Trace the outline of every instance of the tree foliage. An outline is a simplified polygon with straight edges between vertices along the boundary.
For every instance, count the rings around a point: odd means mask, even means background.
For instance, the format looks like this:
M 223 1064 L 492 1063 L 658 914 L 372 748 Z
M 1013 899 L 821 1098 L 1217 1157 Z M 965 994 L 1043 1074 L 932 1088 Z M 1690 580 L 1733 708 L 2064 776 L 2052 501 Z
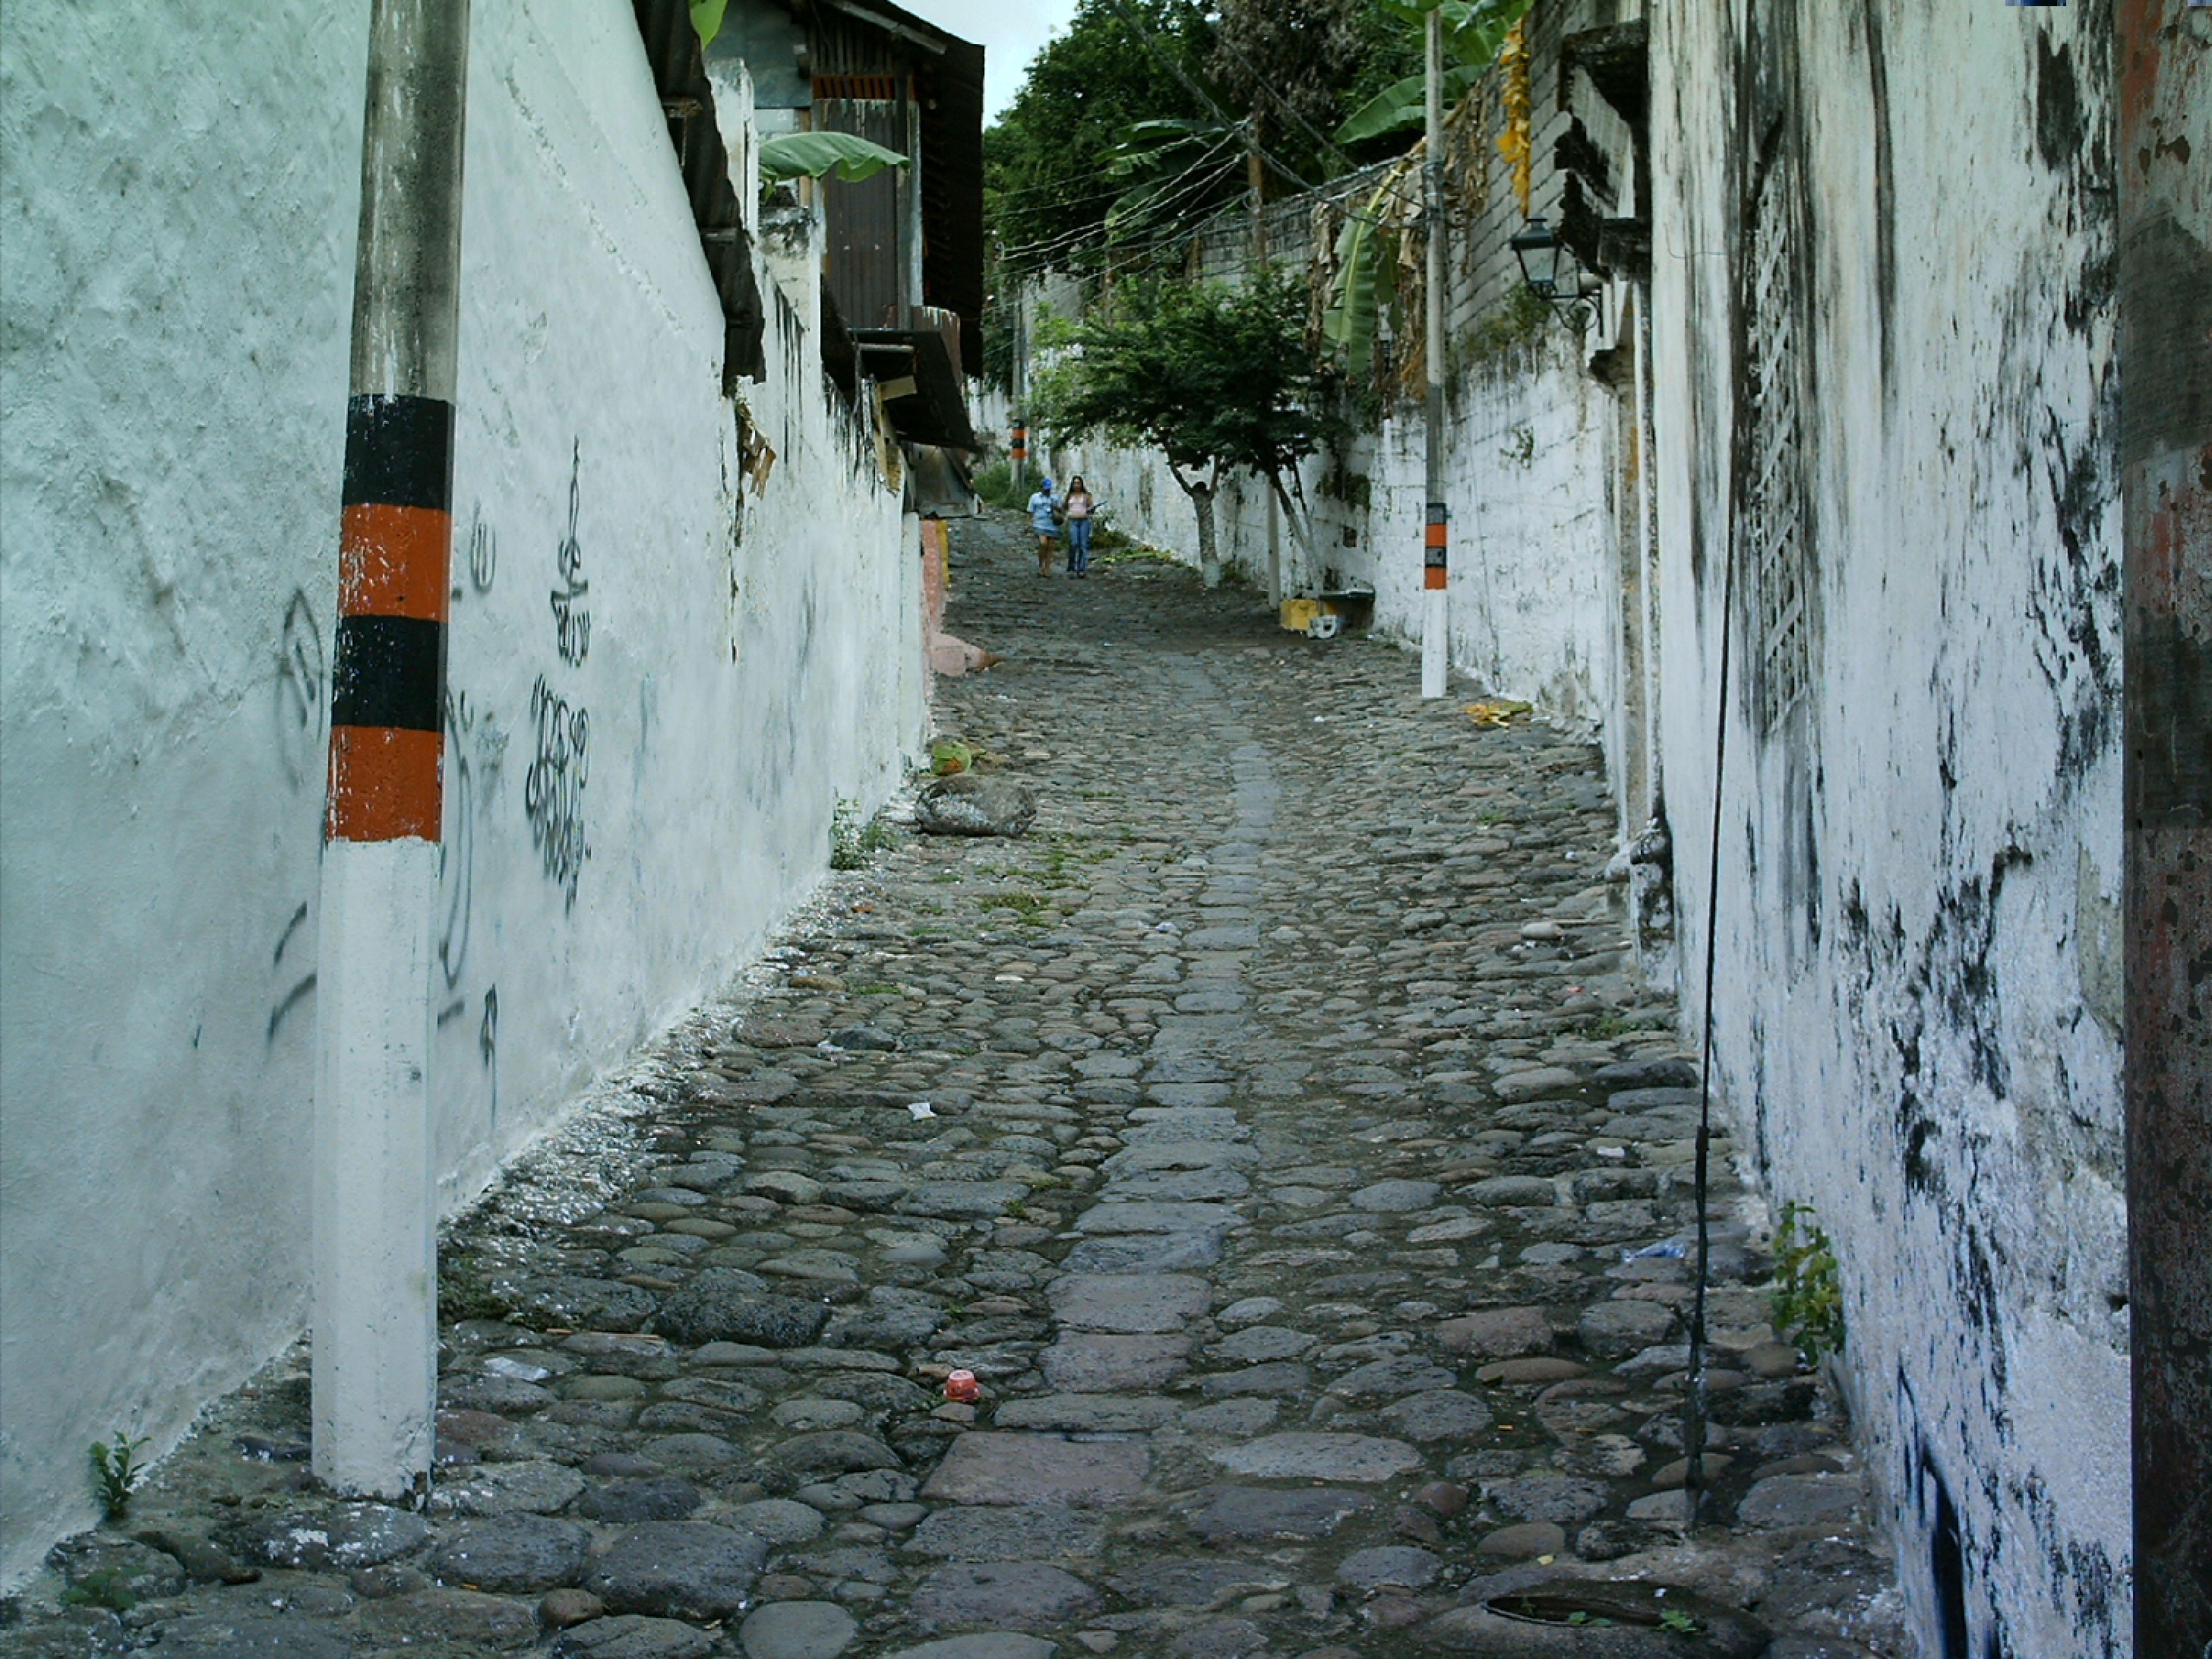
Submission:
M 1202 76 L 1212 36 L 1205 6 L 1194 0 L 1121 0 L 1153 45 L 1148 46 L 1107 0 L 1080 0 L 1069 27 L 1038 52 L 1014 101 L 985 136 L 987 210 L 1005 264 L 1016 272 L 1073 264 L 1085 245 L 1103 242 L 1109 215 L 1119 199 L 1174 176 L 1180 151 L 1163 145 L 1139 146 L 1159 152 L 1154 167 L 1133 167 L 1125 144 L 1137 124 L 1155 120 L 1205 123 L 1210 114 L 1155 56 L 1155 46 L 1194 81 Z M 1224 199 L 1235 179 L 1188 191 L 1188 204 L 1204 207 Z
M 1495 60 L 1509 33 L 1530 9 L 1531 0 L 1382 0 L 1381 9 L 1395 21 L 1401 37 L 1418 58 L 1427 12 L 1441 9 L 1444 18 L 1445 72 L 1442 94 L 1447 107 L 1460 101 Z M 1425 109 L 1425 75 L 1419 70 L 1378 89 L 1346 118 L 1335 135 L 1340 143 L 1360 143 L 1421 126 Z
M 1303 337 L 1308 296 L 1303 276 L 1270 266 L 1241 288 L 1164 277 L 1127 281 L 1116 289 L 1112 301 L 1079 325 L 1060 325 L 1047 340 L 1050 362 L 1035 379 L 1032 398 L 1037 424 L 1058 444 L 1097 436 L 1119 444 L 1151 446 L 1164 453 L 1197 513 L 1201 568 L 1209 583 L 1218 579 L 1211 501 L 1224 468 L 1247 468 L 1265 477 L 1290 512 L 1294 534 L 1304 538 L 1304 522 L 1293 501 L 1297 465 L 1327 439 L 1324 386 Z
M 1308 298 L 1302 278 L 1271 267 L 1243 288 L 1162 277 L 1124 283 L 1110 305 L 1056 336 L 1064 346 L 1036 379 L 1037 420 L 1060 443 L 1094 434 L 1153 445 L 1180 471 L 1212 472 L 1242 466 L 1279 479 L 1318 447 L 1322 434 L 1316 371 L 1303 338 Z
M 1370 158 L 1366 151 L 1334 136 L 1346 118 L 1385 87 L 1421 70 L 1419 40 L 1370 0 L 1222 0 L 1207 68 L 1227 109 L 1256 118 L 1262 148 L 1310 183 Z

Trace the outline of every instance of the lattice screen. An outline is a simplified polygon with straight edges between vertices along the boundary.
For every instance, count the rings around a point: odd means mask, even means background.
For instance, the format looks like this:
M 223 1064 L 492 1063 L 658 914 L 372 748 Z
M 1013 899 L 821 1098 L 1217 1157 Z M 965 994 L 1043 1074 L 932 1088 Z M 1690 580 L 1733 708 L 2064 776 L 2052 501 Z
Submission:
M 1767 169 L 1746 228 L 1744 280 L 1747 424 L 1737 498 L 1739 569 L 1752 583 L 1756 622 L 1754 702 L 1761 731 L 1771 730 L 1805 695 L 1810 672 L 1809 562 L 1801 483 L 1802 374 L 1796 250 L 1796 165 L 1787 142 Z

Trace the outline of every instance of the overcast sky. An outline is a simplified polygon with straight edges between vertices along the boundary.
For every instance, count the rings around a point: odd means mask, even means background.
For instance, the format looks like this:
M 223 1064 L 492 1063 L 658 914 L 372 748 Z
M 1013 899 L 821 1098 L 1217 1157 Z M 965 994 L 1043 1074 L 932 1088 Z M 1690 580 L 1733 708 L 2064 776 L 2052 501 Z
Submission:
M 1074 0 L 900 0 L 906 9 L 986 48 L 987 125 L 1011 102 L 1034 55 L 1051 34 L 1065 26 L 1074 10 Z

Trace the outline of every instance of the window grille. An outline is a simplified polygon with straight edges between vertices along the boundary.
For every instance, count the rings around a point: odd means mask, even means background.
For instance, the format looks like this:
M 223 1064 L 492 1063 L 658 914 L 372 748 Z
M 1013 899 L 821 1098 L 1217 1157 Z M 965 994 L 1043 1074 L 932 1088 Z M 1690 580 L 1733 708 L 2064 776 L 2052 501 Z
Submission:
M 1802 375 L 1796 215 L 1798 170 L 1786 137 L 1765 168 L 1745 228 L 1742 271 L 1744 319 L 1743 430 L 1736 517 L 1740 569 L 1750 579 L 1756 629 L 1753 702 L 1761 732 L 1771 731 L 1805 696 L 1811 674 L 1810 563 L 1802 484 Z

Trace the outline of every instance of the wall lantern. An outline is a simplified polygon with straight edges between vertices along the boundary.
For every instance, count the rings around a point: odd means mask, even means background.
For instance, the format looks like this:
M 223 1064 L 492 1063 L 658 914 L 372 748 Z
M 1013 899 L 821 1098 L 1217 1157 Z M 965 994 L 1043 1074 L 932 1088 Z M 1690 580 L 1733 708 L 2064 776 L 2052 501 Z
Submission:
M 1573 252 L 1560 240 L 1543 217 L 1531 217 L 1509 241 L 1528 287 L 1553 307 L 1563 321 L 1580 331 L 1593 296 L 1601 290 L 1602 284 L 1582 266 Z

